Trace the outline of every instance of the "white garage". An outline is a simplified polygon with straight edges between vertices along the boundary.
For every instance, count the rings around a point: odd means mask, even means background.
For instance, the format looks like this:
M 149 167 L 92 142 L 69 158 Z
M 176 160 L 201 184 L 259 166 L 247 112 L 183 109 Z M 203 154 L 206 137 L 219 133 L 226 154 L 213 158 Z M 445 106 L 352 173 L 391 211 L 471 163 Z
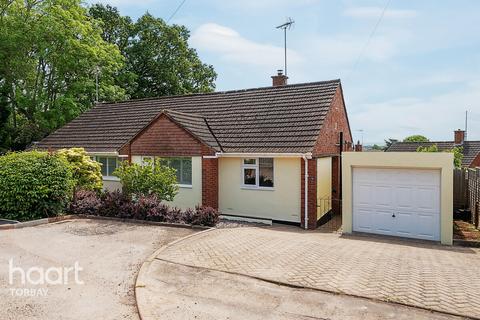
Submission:
M 342 217 L 343 233 L 359 232 L 435 241 L 439 241 L 444 244 L 452 244 L 453 238 L 453 154 L 449 153 L 395 152 L 388 153 L 366 152 L 343 152 L 342 157 Z
M 353 231 L 422 239 L 440 241 L 440 170 L 403 169 L 393 168 L 380 169 L 376 168 L 353 168 Z

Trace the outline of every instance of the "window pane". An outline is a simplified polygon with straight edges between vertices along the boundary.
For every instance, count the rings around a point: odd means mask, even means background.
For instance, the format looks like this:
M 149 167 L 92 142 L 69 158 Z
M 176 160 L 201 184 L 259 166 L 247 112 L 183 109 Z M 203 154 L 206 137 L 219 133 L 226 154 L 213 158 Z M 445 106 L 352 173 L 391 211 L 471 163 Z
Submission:
M 177 158 L 177 159 L 174 158 L 169 160 L 169 167 L 170 167 L 176 170 L 177 183 L 180 183 L 181 179 L 181 160 Z
M 111 157 L 109 157 L 108 160 L 108 176 L 113 176 L 113 173 L 117 167 L 117 158 Z
M 273 177 L 273 158 L 260 158 L 259 161 L 259 186 L 264 187 L 272 187 L 274 186 Z
M 256 163 L 256 159 L 244 159 L 244 164 L 255 165 Z
M 105 157 L 97 157 L 97 161 L 101 164 L 101 172 L 102 176 L 107 176 L 107 166 L 108 166 L 107 162 L 107 158 Z
M 245 168 L 244 171 L 244 184 L 247 185 L 256 185 L 256 169 Z
M 191 185 L 192 183 L 192 162 L 191 158 L 185 158 L 187 159 L 182 159 L 182 167 L 181 178 L 180 183 L 182 184 Z

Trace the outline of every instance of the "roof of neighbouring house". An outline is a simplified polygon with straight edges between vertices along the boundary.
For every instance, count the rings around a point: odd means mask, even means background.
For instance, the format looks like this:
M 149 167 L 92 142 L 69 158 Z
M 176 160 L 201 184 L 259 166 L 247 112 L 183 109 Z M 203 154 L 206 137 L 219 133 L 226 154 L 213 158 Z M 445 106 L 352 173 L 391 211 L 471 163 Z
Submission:
M 161 113 L 164 112 L 185 129 L 216 150 L 228 152 L 311 152 L 337 89 L 340 85 L 340 80 L 327 81 L 271 87 L 219 92 L 173 96 L 99 104 L 36 144 L 38 148 L 52 148 L 83 147 L 89 152 L 98 152 L 117 151 Z
M 470 166 L 470 165 L 480 152 L 480 141 L 466 141 L 461 145 L 457 145 L 452 141 L 434 141 L 430 142 L 395 142 L 385 151 L 390 152 L 414 152 L 420 147 L 426 147 L 436 145 L 439 151 L 452 150 L 455 146 L 459 146 L 463 147 L 463 154 L 462 165 L 465 166 Z

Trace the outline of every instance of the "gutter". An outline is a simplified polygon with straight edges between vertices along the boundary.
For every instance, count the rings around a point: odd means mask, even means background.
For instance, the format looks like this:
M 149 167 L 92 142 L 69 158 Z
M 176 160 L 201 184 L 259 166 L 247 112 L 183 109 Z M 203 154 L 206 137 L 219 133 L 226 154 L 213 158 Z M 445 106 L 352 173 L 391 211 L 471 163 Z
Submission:
M 306 157 L 307 159 L 311 159 L 312 157 L 312 153 L 243 153 L 233 152 L 235 153 L 216 152 L 215 155 L 209 156 L 203 156 L 203 158 L 219 158 L 224 157 L 222 158 L 242 157 L 244 158 L 249 157 L 256 158 L 260 157 L 283 158 L 302 158 Z

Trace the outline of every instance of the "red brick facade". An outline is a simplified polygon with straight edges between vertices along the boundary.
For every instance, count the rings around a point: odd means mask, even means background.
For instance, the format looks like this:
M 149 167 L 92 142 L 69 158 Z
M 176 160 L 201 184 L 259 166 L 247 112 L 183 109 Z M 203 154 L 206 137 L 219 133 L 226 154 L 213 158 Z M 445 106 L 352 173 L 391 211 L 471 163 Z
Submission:
M 189 133 L 167 117 L 166 115 L 162 114 L 147 127 L 138 134 L 133 140 L 130 147 L 132 155 L 172 156 L 198 156 L 202 154 L 202 148 L 203 144 Z
M 209 206 L 218 209 L 218 158 L 202 158 L 202 204 L 205 206 Z
M 345 107 L 341 88 L 339 85 L 332 101 L 332 104 L 321 129 L 315 146 L 313 152 L 313 156 L 330 155 L 339 155 L 339 133 L 343 132 L 344 143 L 344 151 L 350 151 L 353 143 Z
M 307 159 L 308 179 L 308 229 L 315 229 L 317 225 L 317 168 L 316 159 Z M 301 158 L 301 221 L 301 225 L 304 229 L 305 225 L 305 165 L 305 161 Z

